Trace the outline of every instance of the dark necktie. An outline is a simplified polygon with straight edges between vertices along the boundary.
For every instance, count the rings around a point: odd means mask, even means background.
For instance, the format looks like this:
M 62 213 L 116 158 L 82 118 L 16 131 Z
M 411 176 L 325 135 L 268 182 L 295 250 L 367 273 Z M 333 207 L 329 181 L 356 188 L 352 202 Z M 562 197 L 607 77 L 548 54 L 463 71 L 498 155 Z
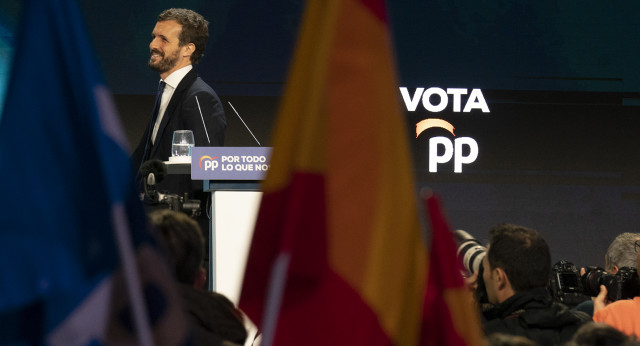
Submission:
M 154 127 L 158 117 L 161 100 L 164 88 L 166 83 L 162 81 L 159 82 L 153 113 L 148 132 L 146 135 L 145 148 L 143 157 L 141 163 L 143 163 L 149 159 L 149 157 L 152 145 L 152 136 Z

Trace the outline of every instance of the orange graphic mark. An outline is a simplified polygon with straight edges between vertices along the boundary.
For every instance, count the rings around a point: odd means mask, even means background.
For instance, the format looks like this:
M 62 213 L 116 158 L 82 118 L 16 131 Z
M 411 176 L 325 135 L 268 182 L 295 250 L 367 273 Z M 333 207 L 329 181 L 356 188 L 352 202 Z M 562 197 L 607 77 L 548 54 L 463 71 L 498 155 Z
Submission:
M 218 157 L 213 157 L 213 158 L 209 156 L 202 156 L 199 161 L 199 166 L 202 170 L 202 162 L 205 158 L 206 159 L 212 160 L 220 158 Z
M 416 124 L 416 138 L 424 131 L 430 128 L 437 127 L 442 128 L 450 132 L 455 137 L 454 130 L 454 126 L 450 123 L 444 120 L 435 118 L 430 118 L 421 121 Z

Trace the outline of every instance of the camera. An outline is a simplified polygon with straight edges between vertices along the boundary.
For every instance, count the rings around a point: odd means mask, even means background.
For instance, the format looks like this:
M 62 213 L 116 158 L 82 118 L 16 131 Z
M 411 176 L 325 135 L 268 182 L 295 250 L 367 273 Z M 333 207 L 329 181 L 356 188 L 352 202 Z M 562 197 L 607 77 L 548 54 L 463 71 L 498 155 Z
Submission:
M 200 203 L 201 201 L 197 199 L 190 199 L 186 192 L 183 196 L 176 194 L 163 193 L 157 190 L 157 183 L 161 182 L 167 174 L 167 169 L 164 163 L 159 160 L 149 160 L 142 164 L 140 170 L 144 192 L 140 196 L 141 201 L 151 205 L 163 205 L 171 210 L 183 212 L 193 217 L 199 216 L 201 212 Z
M 640 284 L 636 268 L 626 267 L 620 268 L 616 274 L 610 274 L 601 268 L 595 267 L 587 267 L 585 273 L 581 279 L 582 285 L 584 289 L 584 293 L 591 296 L 597 296 L 600 291 L 600 285 L 604 285 L 607 290 L 607 296 L 610 301 L 614 301 L 624 299 L 630 299 L 638 295 Z
M 588 296 L 584 294 L 584 291 L 579 270 L 574 264 L 565 260 L 562 260 L 553 265 L 549 284 L 552 295 L 559 301 L 569 306 L 575 306 L 584 301 L 589 300 Z
M 475 239 L 475 238 L 465 231 L 461 230 L 457 230 L 453 232 L 457 242 L 457 257 L 464 267 L 468 274 L 472 275 L 477 273 L 477 286 L 475 294 L 477 302 L 480 304 L 488 304 L 488 298 L 483 278 L 483 267 L 482 263 L 488 249 Z
M 615 274 L 610 274 L 601 268 L 592 266 L 585 268 L 585 274 L 581 276 L 578 269 L 573 263 L 563 260 L 556 263 L 553 267 L 549 284 L 551 293 L 556 299 L 565 304 L 570 306 L 574 306 L 580 303 L 598 295 L 600 291 L 600 285 L 604 285 L 607 290 L 607 296 L 610 301 L 633 298 L 639 294 L 640 283 L 636 269 L 629 267 L 623 267 Z
M 189 199 L 187 194 L 180 196 L 176 194 L 163 194 L 159 193 L 159 198 L 157 203 L 161 204 L 165 204 L 171 210 L 183 212 L 188 215 L 192 217 L 196 217 L 200 215 L 201 211 L 200 206 L 200 200 L 194 199 Z

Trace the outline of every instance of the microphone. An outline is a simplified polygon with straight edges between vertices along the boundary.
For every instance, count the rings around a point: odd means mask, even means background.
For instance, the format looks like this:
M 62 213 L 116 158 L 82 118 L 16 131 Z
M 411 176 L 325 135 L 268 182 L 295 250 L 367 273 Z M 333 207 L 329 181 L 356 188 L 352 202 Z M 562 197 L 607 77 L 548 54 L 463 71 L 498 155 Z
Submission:
M 149 160 L 143 163 L 140 167 L 139 171 L 141 176 L 144 177 L 151 173 L 154 173 L 156 181 L 159 183 L 163 180 L 167 173 L 167 169 L 165 164 L 160 160 Z
M 162 161 L 158 160 L 150 160 L 143 163 L 140 168 L 140 174 L 142 178 L 144 187 L 144 192 L 146 197 L 150 199 L 154 203 L 159 201 L 159 195 L 156 190 L 156 184 L 160 182 L 164 179 L 167 174 L 167 170 L 166 166 Z
M 229 104 L 235 113 L 242 122 L 247 129 L 250 133 L 253 138 L 258 144 L 259 146 L 263 146 L 261 144 L 255 136 L 248 126 L 244 121 L 240 115 L 236 110 L 234 106 L 228 101 Z

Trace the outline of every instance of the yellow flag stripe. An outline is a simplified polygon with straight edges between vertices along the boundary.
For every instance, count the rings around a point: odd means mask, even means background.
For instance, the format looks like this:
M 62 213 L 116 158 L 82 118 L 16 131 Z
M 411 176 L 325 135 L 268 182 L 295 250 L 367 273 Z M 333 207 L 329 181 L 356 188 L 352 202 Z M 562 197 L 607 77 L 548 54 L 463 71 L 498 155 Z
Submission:
M 327 177 L 328 188 L 330 261 L 333 268 L 359 292 L 377 314 L 388 335 L 399 345 L 414 345 L 417 340 L 421 318 L 427 263 L 425 245 L 420 233 L 412 169 L 410 162 L 407 133 L 398 97 L 388 27 L 358 0 L 348 0 L 342 2 L 336 24 L 339 35 L 335 38 L 330 63 L 327 105 L 329 146 Z

